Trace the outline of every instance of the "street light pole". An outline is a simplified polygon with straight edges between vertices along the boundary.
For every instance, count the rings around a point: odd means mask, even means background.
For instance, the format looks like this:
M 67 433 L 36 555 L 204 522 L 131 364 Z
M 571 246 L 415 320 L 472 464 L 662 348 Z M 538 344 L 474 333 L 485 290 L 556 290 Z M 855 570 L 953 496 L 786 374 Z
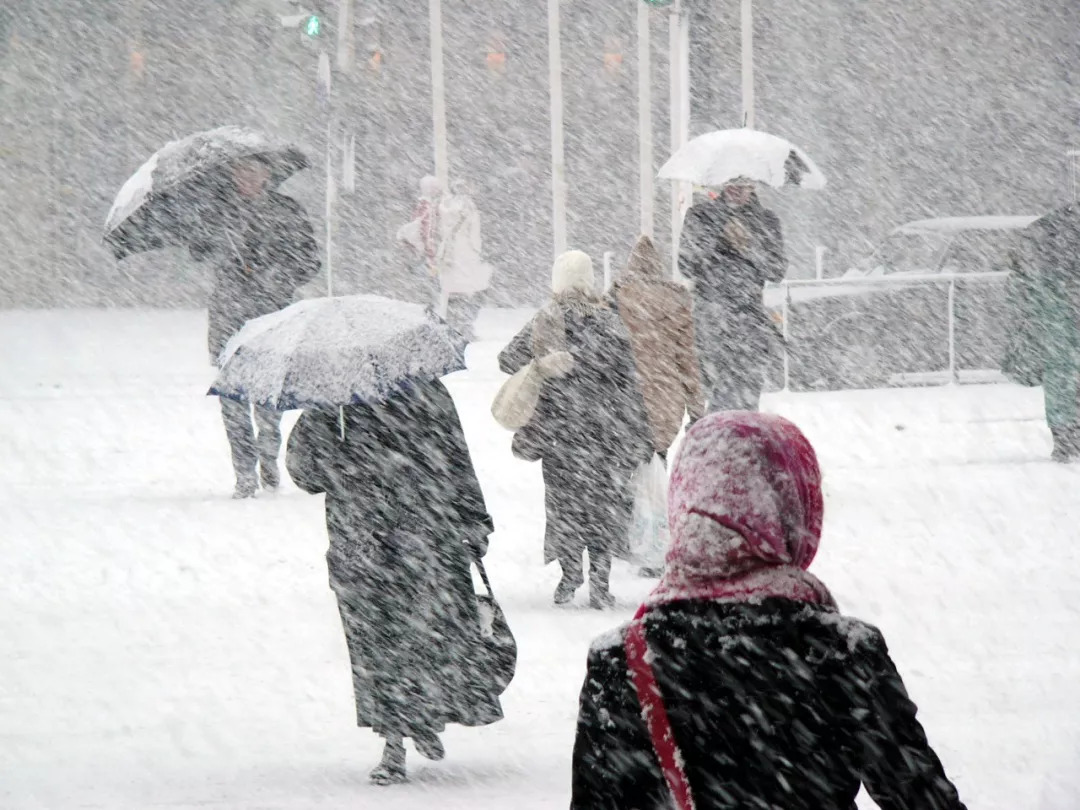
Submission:
M 430 43 L 431 53 L 433 125 L 435 174 L 441 188 L 445 191 L 449 189 L 449 173 L 444 74 L 442 6 L 442 0 L 429 0 Z
M 689 129 L 689 15 L 683 4 L 683 0 L 675 0 L 669 19 L 669 49 L 671 149 L 673 155 L 687 142 Z M 678 278 L 678 260 L 683 214 L 689 206 L 692 193 L 692 185 L 672 180 L 671 192 L 672 278 Z
M 567 196 L 565 169 L 561 44 L 560 0 L 548 0 L 549 87 L 552 166 L 552 196 L 554 253 L 556 257 L 567 250 L 566 208 Z
M 638 100 L 639 159 L 640 233 L 652 237 L 654 228 L 653 143 L 651 104 L 651 47 L 649 6 L 639 1 L 637 10 Z
M 753 55 L 753 0 L 741 0 L 741 46 L 743 121 L 744 126 L 751 129 L 755 127 L 754 60 Z

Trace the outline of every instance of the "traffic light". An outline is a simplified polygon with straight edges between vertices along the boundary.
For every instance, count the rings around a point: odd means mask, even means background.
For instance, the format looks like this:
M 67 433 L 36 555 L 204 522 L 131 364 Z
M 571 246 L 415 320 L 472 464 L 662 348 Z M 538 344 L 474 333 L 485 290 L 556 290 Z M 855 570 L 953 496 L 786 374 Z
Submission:
M 309 37 L 316 38 L 320 36 L 322 32 L 323 26 L 322 18 L 316 14 L 312 14 L 304 20 L 303 29 L 304 33 Z
M 671 5 L 673 2 L 673 0 L 643 0 L 647 5 L 655 7 L 663 7 Z

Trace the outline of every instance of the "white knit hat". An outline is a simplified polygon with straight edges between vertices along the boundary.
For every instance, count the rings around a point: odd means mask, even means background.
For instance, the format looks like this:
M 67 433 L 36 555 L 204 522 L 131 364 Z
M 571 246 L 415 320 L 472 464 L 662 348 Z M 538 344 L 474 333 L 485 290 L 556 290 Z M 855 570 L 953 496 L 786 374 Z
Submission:
M 552 267 L 552 290 L 556 295 L 571 291 L 590 293 L 594 292 L 595 276 L 592 261 L 588 254 L 577 250 L 570 250 L 557 257 Z

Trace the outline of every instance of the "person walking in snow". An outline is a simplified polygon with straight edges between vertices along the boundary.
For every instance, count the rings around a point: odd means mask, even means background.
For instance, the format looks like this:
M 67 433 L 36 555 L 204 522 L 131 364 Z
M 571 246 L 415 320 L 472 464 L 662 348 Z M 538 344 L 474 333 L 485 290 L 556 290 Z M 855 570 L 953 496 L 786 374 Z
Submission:
M 498 356 L 502 372 L 514 374 L 532 360 L 564 350 L 574 358 L 571 370 L 564 377 L 546 380 L 532 420 L 514 434 L 513 451 L 520 459 L 542 461 L 546 505 L 545 564 L 558 559 L 563 573 L 554 595 L 555 604 L 568 604 L 584 581 L 583 552 L 589 551 L 590 606 L 601 610 L 614 604 L 609 585 L 612 557 L 627 555 L 627 532 L 632 506 L 630 479 L 637 466 L 652 457 L 652 437 L 635 369 L 629 338 L 619 318 L 596 293 L 593 266 L 588 254 L 571 250 L 555 259 L 552 276 L 553 298 Z
M 625 273 L 612 287 L 611 297 L 629 334 L 637 375 L 641 385 L 651 430 L 654 451 L 664 460 L 687 415 L 692 423 L 704 414 L 705 404 L 695 346 L 691 296 L 684 285 L 670 279 L 657 250 L 649 236 L 641 236 L 634 246 Z M 659 537 L 646 548 L 638 551 L 644 576 L 659 576 L 665 552 Z
M 481 624 L 470 572 L 470 558 L 483 558 L 494 525 L 488 513 L 453 400 L 441 382 L 431 380 L 399 390 L 382 403 L 303 412 L 288 441 L 287 467 L 296 485 L 312 494 L 324 493 L 329 545 L 327 560 L 331 588 L 335 592 L 350 657 L 358 727 L 370 728 L 385 739 L 383 758 L 370 777 L 376 784 L 393 784 L 406 780 L 404 738 L 411 738 L 422 756 L 438 760 L 445 754 L 439 735 L 450 722 L 473 727 L 492 723 L 503 717 L 499 699 L 482 669 Z
M 1007 256 L 1007 302 L 1010 319 L 1003 372 L 1023 385 L 1044 386 L 1046 420 L 1053 439 L 1052 460 L 1064 463 L 1080 459 L 1080 205 L 1070 204 L 1044 217 L 1025 229 L 1022 239 Z
M 628 625 L 593 642 L 582 692 L 573 763 L 572 810 L 673 806 L 678 810 L 745 807 L 850 810 L 862 783 L 879 806 L 907 810 L 960 810 L 964 807 L 928 741 L 879 630 L 840 613 L 827 587 L 807 570 L 819 546 L 823 515 L 821 476 L 814 450 L 796 426 L 779 416 L 747 412 L 724 412 L 706 416 L 690 429 L 673 464 L 670 495 L 672 539 L 664 577 Z
M 436 310 L 469 341 L 473 336 L 473 326 L 479 307 L 478 295 L 489 287 L 494 268 L 483 260 L 480 215 L 464 181 L 452 182 L 451 193 L 440 200 L 438 211 L 438 244 L 436 250 L 435 265 L 441 295 Z
M 424 303 L 436 308 L 439 300 L 437 257 L 440 237 L 440 205 L 443 195 L 443 189 L 436 177 L 429 175 L 421 179 L 419 185 L 419 197 L 411 220 L 396 231 L 397 239 L 410 247 L 418 258 L 421 269 Z
M 718 197 L 694 205 L 687 211 L 680 240 L 679 269 L 693 283 L 695 332 L 709 410 L 757 410 L 767 361 L 776 334 L 770 323 L 762 299 L 764 283 L 781 281 L 787 269 L 779 217 L 761 204 L 751 181 L 741 178 L 726 184 Z
M 209 208 L 203 211 L 203 232 L 193 235 L 189 248 L 194 259 L 213 261 L 213 285 L 208 304 L 208 346 L 211 363 L 216 366 L 227 342 L 249 320 L 284 308 L 292 302 L 297 290 L 313 278 L 321 266 L 312 226 L 299 202 L 269 189 L 271 168 L 256 156 L 236 161 Z M 279 412 L 256 406 L 252 425 L 252 406 L 225 398 L 219 399 L 236 480 L 234 498 L 254 497 L 260 480 L 267 490 L 279 486 L 277 459 L 281 441 Z

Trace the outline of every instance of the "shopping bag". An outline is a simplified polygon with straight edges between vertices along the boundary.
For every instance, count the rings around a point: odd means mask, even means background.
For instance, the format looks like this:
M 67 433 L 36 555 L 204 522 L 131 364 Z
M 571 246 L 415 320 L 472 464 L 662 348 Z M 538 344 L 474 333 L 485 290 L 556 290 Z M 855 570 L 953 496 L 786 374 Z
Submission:
M 640 466 L 633 477 L 634 502 L 631 521 L 629 542 L 632 562 L 646 568 L 662 568 L 670 537 L 667 516 L 668 477 L 666 467 L 659 455 L 654 454 L 650 461 Z

